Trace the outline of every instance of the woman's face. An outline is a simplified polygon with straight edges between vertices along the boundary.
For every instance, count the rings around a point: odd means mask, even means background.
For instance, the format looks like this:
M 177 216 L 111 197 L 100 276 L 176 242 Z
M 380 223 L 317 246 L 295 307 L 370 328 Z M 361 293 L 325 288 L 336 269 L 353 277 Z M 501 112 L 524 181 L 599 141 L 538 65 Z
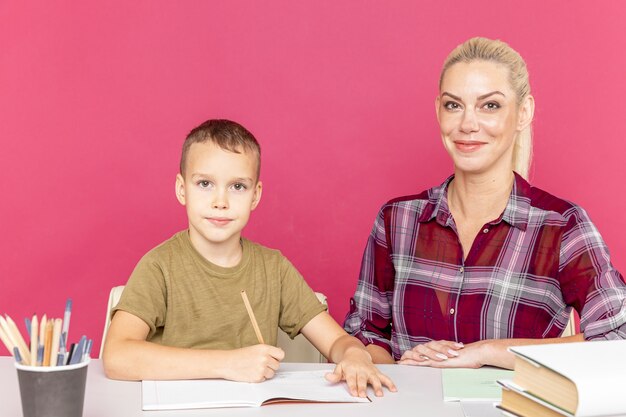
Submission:
M 512 154 L 516 135 L 532 121 L 533 103 L 531 95 L 527 97 L 521 105 L 517 105 L 515 93 L 512 89 L 508 80 L 508 69 L 500 64 L 484 61 L 475 61 L 470 63 L 456 63 L 447 70 L 443 78 L 439 95 L 436 100 L 436 110 L 444 146 L 454 162 L 456 172 L 474 173 L 478 174 L 494 172 L 510 172 L 512 168 Z

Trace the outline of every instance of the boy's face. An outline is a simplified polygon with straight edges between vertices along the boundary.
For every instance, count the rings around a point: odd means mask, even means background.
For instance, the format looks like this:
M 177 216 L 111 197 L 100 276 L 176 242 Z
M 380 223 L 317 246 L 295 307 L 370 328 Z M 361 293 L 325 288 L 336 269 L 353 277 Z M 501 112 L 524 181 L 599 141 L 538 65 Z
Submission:
M 206 257 L 238 248 L 241 231 L 247 224 L 251 211 L 255 209 L 261 197 L 262 185 L 257 176 L 257 161 L 255 155 L 249 153 L 236 153 L 227 151 L 210 142 L 191 144 L 186 161 L 185 178 L 178 174 L 176 180 L 176 194 L 180 203 L 186 207 L 189 224 L 190 239 L 197 250 Z

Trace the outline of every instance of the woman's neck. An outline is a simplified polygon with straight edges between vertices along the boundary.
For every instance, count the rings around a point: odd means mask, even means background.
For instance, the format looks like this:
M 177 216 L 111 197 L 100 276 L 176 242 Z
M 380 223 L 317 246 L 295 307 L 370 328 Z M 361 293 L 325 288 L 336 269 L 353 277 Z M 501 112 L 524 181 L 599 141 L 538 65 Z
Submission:
M 508 201 L 514 180 L 514 174 L 512 169 L 503 173 L 477 174 L 470 174 L 463 172 L 455 172 L 455 177 L 448 187 L 448 205 L 452 214 L 455 219 L 462 219 L 487 222 L 496 219 L 503 211 Z

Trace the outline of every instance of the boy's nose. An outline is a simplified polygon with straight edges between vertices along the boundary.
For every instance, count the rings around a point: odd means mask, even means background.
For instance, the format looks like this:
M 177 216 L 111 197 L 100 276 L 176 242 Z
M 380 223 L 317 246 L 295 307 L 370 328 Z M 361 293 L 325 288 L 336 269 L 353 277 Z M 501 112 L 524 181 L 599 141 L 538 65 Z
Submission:
M 214 196 L 214 199 L 212 203 L 212 207 L 216 209 L 227 209 L 228 207 L 228 202 L 225 193 L 221 192 L 217 192 Z

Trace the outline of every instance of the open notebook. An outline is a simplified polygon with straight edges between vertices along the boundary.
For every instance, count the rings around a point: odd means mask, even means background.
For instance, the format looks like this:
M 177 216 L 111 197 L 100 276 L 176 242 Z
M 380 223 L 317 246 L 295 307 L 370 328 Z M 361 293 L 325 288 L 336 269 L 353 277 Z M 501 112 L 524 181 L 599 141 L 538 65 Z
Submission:
M 236 382 L 217 379 L 166 381 L 142 381 L 142 410 L 165 410 L 234 407 L 256 407 L 275 402 L 297 401 L 310 402 L 370 402 L 369 398 L 352 397 L 347 390 L 345 383 L 334 384 L 328 383 L 324 377 L 328 370 L 312 371 L 277 372 L 273 379 L 260 383 L 250 383 Z

